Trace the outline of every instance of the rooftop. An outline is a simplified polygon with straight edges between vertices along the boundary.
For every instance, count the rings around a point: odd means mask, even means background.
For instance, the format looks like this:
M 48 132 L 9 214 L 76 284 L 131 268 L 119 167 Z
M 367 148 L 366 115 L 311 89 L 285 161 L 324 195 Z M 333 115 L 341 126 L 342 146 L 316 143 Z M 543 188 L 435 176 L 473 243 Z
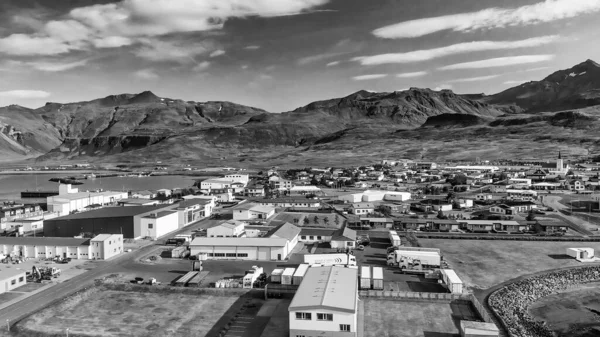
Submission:
M 333 234 L 337 231 L 336 229 L 320 228 L 309 228 L 303 227 L 302 229 L 301 227 L 300 235 L 307 235 L 328 236 L 333 236 Z
M 316 203 L 320 203 L 320 200 L 316 199 L 310 199 L 303 197 L 286 197 L 288 198 L 284 198 L 262 199 L 250 199 L 247 201 L 251 202 L 264 204 L 262 203 L 305 203 L 309 204 Z
M 289 311 L 293 311 L 319 309 L 327 309 L 352 313 L 356 313 L 357 307 L 357 283 L 358 269 L 333 266 L 327 267 L 313 267 L 308 269 L 289 307 Z
M 90 241 L 105 241 L 118 234 L 100 234 L 96 236 Z
M 203 206 L 207 204 L 211 203 L 211 201 L 207 199 L 192 198 L 194 199 L 189 199 L 179 202 L 177 208 L 185 208 L 197 205 L 201 205 Z
M 0 237 L 0 245 L 23 245 L 46 246 L 78 246 L 89 245 L 90 239 L 88 238 L 73 238 L 51 237 Z
M 343 227 L 345 228 L 338 230 L 336 234 L 333 236 L 332 240 L 339 241 L 345 240 L 346 241 L 356 241 L 357 235 L 356 231 L 347 227 Z
M 171 214 L 176 213 L 177 213 L 177 211 L 171 210 L 163 210 L 165 211 L 161 211 L 149 214 L 143 217 L 146 218 L 160 218 L 171 215 Z
M 289 241 L 293 240 L 297 236 L 298 236 L 301 230 L 296 226 L 287 222 L 286 222 L 269 231 L 265 236 L 271 237 L 285 239 Z
M 0 280 L 5 280 L 10 279 L 19 275 L 26 273 L 27 270 L 18 268 L 7 268 L 3 266 L 0 270 Z
M 260 238 L 254 238 L 218 237 L 213 237 L 209 238 L 205 237 L 196 237 L 190 244 L 190 246 L 227 246 L 250 247 L 284 247 L 287 243 L 287 239 L 269 238 L 264 237 Z
M 163 210 L 167 209 L 171 206 L 160 205 L 162 206 L 144 206 L 122 207 L 108 207 L 69 215 L 48 220 L 48 221 L 63 220 L 75 220 L 79 219 L 102 218 L 109 218 L 124 217 L 140 215 L 149 212 Z

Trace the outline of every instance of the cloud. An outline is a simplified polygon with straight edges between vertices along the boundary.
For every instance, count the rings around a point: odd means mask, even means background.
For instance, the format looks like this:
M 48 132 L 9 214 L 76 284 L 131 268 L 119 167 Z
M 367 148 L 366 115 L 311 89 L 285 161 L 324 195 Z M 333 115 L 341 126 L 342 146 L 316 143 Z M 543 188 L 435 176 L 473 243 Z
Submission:
M 344 52 L 332 52 L 330 53 L 323 53 L 309 56 L 298 59 L 297 63 L 300 65 L 305 65 L 316 62 L 324 60 L 335 57 L 346 53 Z
M 600 0 L 545 0 L 545 1 L 510 9 L 496 8 L 490 8 L 474 12 L 449 15 L 411 20 L 387 26 L 374 30 L 373 34 L 378 37 L 391 39 L 419 37 L 433 33 L 448 30 L 459 32 L 468 32 L 476 30 L 500 28 L 512 26 L 527 26 L 575 17 L 600 11 Z
M 369 74 L 367 75 L 361 75 L 353 77 L 351 78 L 356 81 L 368 80 L 379 79 L 384 78 L 388 76 L 387 74 Z
M 241 69 L 245 70 L 249 68 L 249 66 L 247 65 L 241 65 Z
M 76 68 L 81 67 L 87 64 L 89 60 L 85 59 L 86 60 L 82 60 L 73 62 L 62 63 L 64 62 L 30 62 L 25 65 L 30 66 L 38 70 L 49 72 L 59 72 L 69 70 Z
M 204 61 L 197 64 L 192 69 L 193 71 L 200 72 L 205 70 L 209 68 L 210 66 L 210 62 L 206 61 Z
M 33 99 L 46 98 L 52 95 L 48 92 L 39 90 L 13 90 L 7 91 L 0 92 L 0 98 L 21 99 Z
M 535 63 L 552 60 L 554 57 L 554 55 L 525 55 L 521 56 L 502 57 L 484 60 L 469 62 L 461 63 L 450 65 L 444 66 L 437 69 L 441 70 L 469 69 L 489 68 L 494 67 L 500 67 L 514 65 L 526 64 Z
M 141 69 L 135 72 L 134 71 L 134 76 L 139 78 L 142 79 L 151 80 L 160 78 L 158 77 L 160 76 L 153 71 L 155 70 L 150 69 Z
M 116 48 L 130 45 L 135 42 L 131 39 L 126 37 L 120 36 L 106 36 L 108 37 L 98 38 L 92 41 L 93 45 L 97 48 Z
M 546 70 L 550 68 L 549 66 L 545 66 L 545 67 L 527 68 L 529 69 L 522 70 L 521 72 L 531 72 L 535 71 Z
M 340 64 L 340 61 L 332 61 L 334 62 L 330 62 L 326 64 L 327 67 L 336 66 Z
M 168 61 L 177 62 L 182 64 L 195 63 L 194 56 L 206 53 L 213 48 L 207 44 L 190 43 L 174 41 L 164 41 L 152 38 L 140 40 L 144 45 L 132 52 L 137 56 L 152 61 Z
M 425 50 L 420 50 L 402 53 L 391 53 L 369 56 L 364 56 L 351 59 L 359 62 L 363 65 L 376 65 L 394 63 L 411 63 L 435 59 L 451 55 L 468 53 L 481 51 L 514 49 L 539 46 L 547 44 L 557 40 L 560 36 L 554 35 L 531 38 L 523 40 L 511 41 L 477 41 L 465 43 L 461 43 L 443 47 Z
M 511 80 L 503 82 L 505 84 L 513 85 L 516 84 L 522 84 L 528 82 L 524 80 Z
M 455 83 L 472 82 L 483 81 L 499 77 L 501 75 L 491 75 L 487 76 L 473 77 L 468 78 L 464 78 L 447 81 L 450 83 Z
M 210 53 L 209 55 L 212 59 L 212 57 L 217 57 L 225 54 L 225 52 L 226 51 L 218 49 L 220 50 L 216 50 Z
M 13 34 L 0 39 L 0 52 L 1 52 L 11 55 L 55 55 L 64 53 L 81 48 L 79 47 L 51 37 L 44 37 L 32 36 L 25 34 Z
M 428 74 L 428 72 L 426 71 L 421 71 L 417 72 L 401 73 L 400 73 L 396 75 L 396 77 L 401 78 L 411 78 L 424 76 Z
M 446 84 L 442 84 L 438 86 L 433 89 L 435 91 L 447 90 L 451 90 L 452 89 L 452 85 Z
M 257 77 L 261 80 L 270 80 L 274 78 L 270 75 L 266 74 L 261 74 Z
M 244 47 L 244 49 L 249 50 L 257 50 L 261 48 L 260 46 L 256 45 L 251 45 Z

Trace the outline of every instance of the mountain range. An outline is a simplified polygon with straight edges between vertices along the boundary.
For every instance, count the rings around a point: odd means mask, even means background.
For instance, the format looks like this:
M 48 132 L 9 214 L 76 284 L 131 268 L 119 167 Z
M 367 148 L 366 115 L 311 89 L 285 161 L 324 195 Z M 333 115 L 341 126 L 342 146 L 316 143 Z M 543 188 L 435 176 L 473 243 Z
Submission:
M 247 166 L 349 164 L 385 158 L 407 158 L 429 160 L 472 160 L 477 157 L 489 159 L 542 158 L 554 156 L 558 151 L 574 156 L 595 154 L 600 143 L 600 65 L 591 59 L 570 68 L 555 72 L 542 80 L 525 83 L 493 95 L 477 94 L 457 94 L 449 90 L 437 91 L 419 88 L 390 92 L 359 91 L 345 97 L 314 102 L 289 112 L 271 113 L 261 109 L 222 101 L 196 102 L 160 97 L 148 91 L 137 94 L 121 94 L 85 102 L 67 103 L 48 103 L 36 110 L 14 105 L 0 108 L 0 156 L 5 162 L 26 159 L 41 162 L 55 162 L 69 160 L 96 162 L 149 162 L 161 160 L 210 165 L 243 165 Z

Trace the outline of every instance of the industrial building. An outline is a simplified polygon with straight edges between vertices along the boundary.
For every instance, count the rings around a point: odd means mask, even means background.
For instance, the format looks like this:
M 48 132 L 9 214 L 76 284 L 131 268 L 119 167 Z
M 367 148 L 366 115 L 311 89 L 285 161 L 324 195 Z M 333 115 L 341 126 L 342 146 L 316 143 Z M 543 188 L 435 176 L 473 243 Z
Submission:
M 119 200 L 128 198 L 128 192 L 99 191 L 99 192 L 92 191 L 80 192 L 77 188 L 73 188 L 70 184 L 61 184 L 59 187 L 59 195 L 47 197 L 47 203 L 48 211 L 52 212 L 56 212 L 60 215 L 67 215 L 76 212 L 80 212 L 88 209 L 105 205 L 115 205 Z
M 326 267 L 312 267 L 307 270 L 297 291 L 289 307 L 289 318 L 290 336 L 333 336 L 338 337 L 357 336 L 358 279 L 358 269 L 334 266 Z
M 234 220 L 230 220 L 225 222 L 221 223 L 207 229 L 207 237 L 242 237 L 245 232 L 245 223 L 240 221 Z
M 248 221 L 254 220 L 259 221 L 264 221 L 268 219 L 275 214 L 275 208 L 270 206 L 252 204 L 243 205 L 233 211 L 233 220 Z
M 65 238 L 43 237 L 0 237 L 0 253 L 8 255 L 30 258 L 53 258 L 57 256 L 62 258 L 83 259 L 98 259 L 103 260 L 108 259 L 123 252 L 123 239 L 122 235 L 111 235 L 106 234 L 99 235 L 91 239 L 87 238 Z
M 178 212 L 174 210 L 160 210 L 162 211 L 152 212 L 140 218 L 139 236 L 144 237 L 157 238 L 174 231 L 179 228 L 179 221 Z
M 16 268 L 12 268 L 8 269 L 4 268 L 0 272 L 0 294 L 7 292 L 26 284 L 26 271 L 22 269 Z
M 381 201 L 385 200 L 390 201 L 405 201 L 411 199 L 411 193 L 409 192 L 388 191 L 382 190 L 367 190 L 360 193 L 352 193 L 338 196 L 338 199 L 346 202 L 353 203 Z
M 268 232 L 264 237 L 209 237 L 199 237 L 195 238 L 190 244 L 191 255 L 205 254 L 207 259 L 230 259 L 253 260 L 275 260 L 280 261 L 286 259 L 298 242 L 299 238 L 300 229 L 292 224 L 285 223 Z

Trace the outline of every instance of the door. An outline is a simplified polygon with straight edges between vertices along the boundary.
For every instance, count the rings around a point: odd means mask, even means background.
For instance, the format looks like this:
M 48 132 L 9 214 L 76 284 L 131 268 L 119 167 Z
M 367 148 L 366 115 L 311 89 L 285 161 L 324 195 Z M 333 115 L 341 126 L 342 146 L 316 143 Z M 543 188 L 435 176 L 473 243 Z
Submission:
M 63 258 L 67 258 L 67 252 L 63 252 Z
M 278 254 L 277 256 L 277 260 L 281 261 L 282 257 L 281 259 L 281 254 Z

